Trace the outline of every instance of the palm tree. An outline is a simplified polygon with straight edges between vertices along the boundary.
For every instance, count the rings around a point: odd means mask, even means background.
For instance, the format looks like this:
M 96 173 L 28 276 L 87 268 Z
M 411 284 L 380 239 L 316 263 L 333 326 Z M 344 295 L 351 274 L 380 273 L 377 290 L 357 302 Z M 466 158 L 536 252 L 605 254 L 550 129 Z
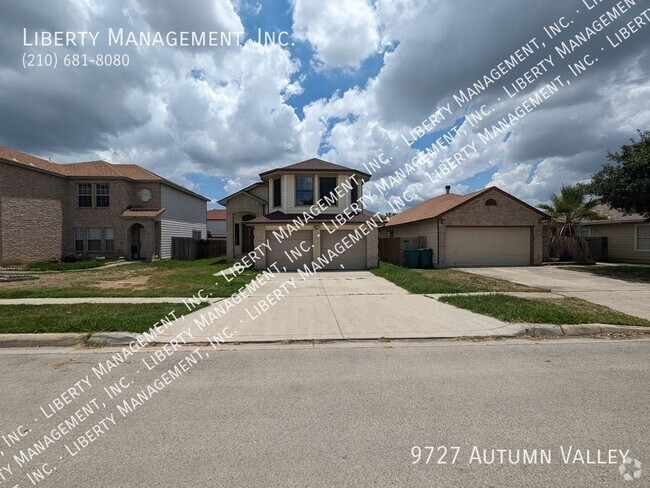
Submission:
M 559 230 L 552 238 L 550 243 L 551 251 L 562 257 L 567 256 L 576 261 L 586 261 L 588 255 L 586 242 L 578 233 L 579 227 L 582 221 L 605 219 L 594 208 L 600 203 L 598 199 L 591 198 L 587 199 L 587 190 L 585 185 L 581 184 L 575 185 L 563 185 L 559 194 L 552 194 L 550 204 L 542 204 L 538 207 L 544 210 L 557 222 L 561 224 Z

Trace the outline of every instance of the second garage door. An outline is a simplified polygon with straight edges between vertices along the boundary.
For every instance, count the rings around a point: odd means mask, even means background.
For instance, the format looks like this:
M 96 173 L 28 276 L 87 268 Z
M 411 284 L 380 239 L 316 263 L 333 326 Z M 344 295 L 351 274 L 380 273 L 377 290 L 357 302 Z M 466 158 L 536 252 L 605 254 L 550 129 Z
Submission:
M 267 252 L 266 264 L 269 266 L 275 262 L 280 270 L 295 270 L 302 267 L 306 264 L 311 265 L 313 257 L 313 239 L 312 231 L 299 231 L 293 233 L 279 243 L 272 231 L 267 231 L 266 236 L 268 242 L 271 247 Z M 292 252 L 297 253 L 300 249 L 301 242 L 303 248 L 309 248 L 308 252 L 302 252 L 302 255 L 296 256 Z
M 366 236 L 347 249 L 343 246 L 344 251 L 334 258 L 325 268 L 329 270 L 356 270 L 367 269 L 366 254 L 367 245 Z M 341 241 L 353 231 L 348 231 L 343 230 L 330 233 L 323 231 L 321 234 L 321 253 L 323 257 L 328 258 L 328 251 L 331 250 L 338 252 L 335 248 L 336 243 Z
M 530 227 L 446 227 L 446 244 L 445 249 L 447 266 L 527 266 L 531 264 L 531 250 Z

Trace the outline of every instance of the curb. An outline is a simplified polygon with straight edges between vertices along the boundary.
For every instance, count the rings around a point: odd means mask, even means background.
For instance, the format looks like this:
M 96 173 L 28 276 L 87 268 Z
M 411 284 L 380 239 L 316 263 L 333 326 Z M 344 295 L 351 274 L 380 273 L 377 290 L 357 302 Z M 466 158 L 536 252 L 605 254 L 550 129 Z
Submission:
M 650 327 L 638 326 L 621 326 L 605 324 L 573 324 L 565 325 L 541 324 L 519 324 L 522 328 L 518 331 L 501 335 L 475 336 L 416 337 L 389 338 L 390 341 L 411 340 L 449 340 L 461 337 L 482 338 L 493 338 L 550 337 L 567 337 L 588 336 L 606 333 L 631 333 L 650 334 Z M 109 346 L 125 346 L 136 340 L 139 334 L 126 332 L 102 332 L 93 334 L 81 333 L 54 333 L 32 334 L 0 334 L 0 348 L 35 347 L 73 347 L 89 342 Z M 382 338 L 351 339 L 338 339 L 330 341 L 337 342 L 353 342 L 376 341 Z M 276 339 L 267 341 L 232 341 L 234 342 L 251 344 L 282 343 L 283 341 Z M 199 342 L 193 342 L 190 344 L 208 344 L 207 340 Z M 311 341 L 308 339 L 302 339 L 298 342 Z M 154 343 L 158 345 L 164 343 Z
M 0 334 L 0 348 L 25 347 L 71 347 L 80 345 L 85 341 L 88 335 L 87 333 L 43 333 L 41 334 Z

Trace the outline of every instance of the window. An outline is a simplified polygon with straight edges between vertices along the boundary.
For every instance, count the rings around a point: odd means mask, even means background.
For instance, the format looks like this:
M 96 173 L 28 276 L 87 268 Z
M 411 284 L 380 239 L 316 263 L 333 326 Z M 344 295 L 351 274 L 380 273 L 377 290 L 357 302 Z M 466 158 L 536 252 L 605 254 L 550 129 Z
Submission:
M 87 245 L 88 251 L 102 251 L 101 228 L 87 228 Z
M 389 238 L 393 238 L 394 236 L 394 230 L 388 230 L 388 232 L 387 233 Z
M 357 203 L 358 199 L 358 194 L 359 192 L 358 183 L 354 180 L 351 181 L 352 186 L 351 191 L 351 203 Z
M 487 199 L 485 203 L 485 206 L 497 206 L 497 204 L 496 200 L 492 199 Z
M 240 225 L 239 223 L 235 223 L 234 226 L 234 245 L 236 246 L 240 245 Z
M 96 196 L 96 207 L 109 207 L 109 186 L 107 183 L 95 184 Z
M 313 191 L 314 187 L 314 178 L 311 176 L 296 176 L 295 181 L 296 179 L 295 204 L 298 206 L 306 206 L 313 205 L 314 201 Z
M 84 251 L 84 247 L 85 233 L 83 228 L 79 228 L 78 227 L 74 228 L 74 248 L 75 252 L 82 252 Z
M 635 251 L 650 251 L 650 224 L 640 224 L 636 226 L 636 242 Z
M 580 227 L 578 230 L 578 236 L 581 237 L 591 237 L 591 228 L 589 227 Z
M 273 180 L 273 203 L 274 207 L 281 207 L 282 203 L 281 182 L 281 178 L 278 178 Z
M 196 239 L 201 239 L 202 237 L 202 231 L 198 230 L 193 230 L 192 233 L 192 237 Z
M 92 207 L 92 183 L 78 183 L 77 185 L 78 207 Z
M 319 196 L 321 200 L 325 202 L 324 198 L 327 198 L 327 204 L 330 205 L 337 206 L 338 202 L 337 195 L 335 191 L 337 184 L 337 177 L 319 177 Z
M 106 228 L 105 231 L 105 250 L 110 252 L 114 251 L 114 233 L 113 228 Z

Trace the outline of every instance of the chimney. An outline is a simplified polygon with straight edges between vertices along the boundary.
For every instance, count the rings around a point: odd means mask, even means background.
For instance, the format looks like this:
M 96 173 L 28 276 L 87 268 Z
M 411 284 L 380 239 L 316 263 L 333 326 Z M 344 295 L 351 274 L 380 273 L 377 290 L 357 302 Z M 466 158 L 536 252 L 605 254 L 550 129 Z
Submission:
M 445 186 L 446 194 L 450 194 L 450 192 L 451 186 L 449 185 L 447 185 Z

